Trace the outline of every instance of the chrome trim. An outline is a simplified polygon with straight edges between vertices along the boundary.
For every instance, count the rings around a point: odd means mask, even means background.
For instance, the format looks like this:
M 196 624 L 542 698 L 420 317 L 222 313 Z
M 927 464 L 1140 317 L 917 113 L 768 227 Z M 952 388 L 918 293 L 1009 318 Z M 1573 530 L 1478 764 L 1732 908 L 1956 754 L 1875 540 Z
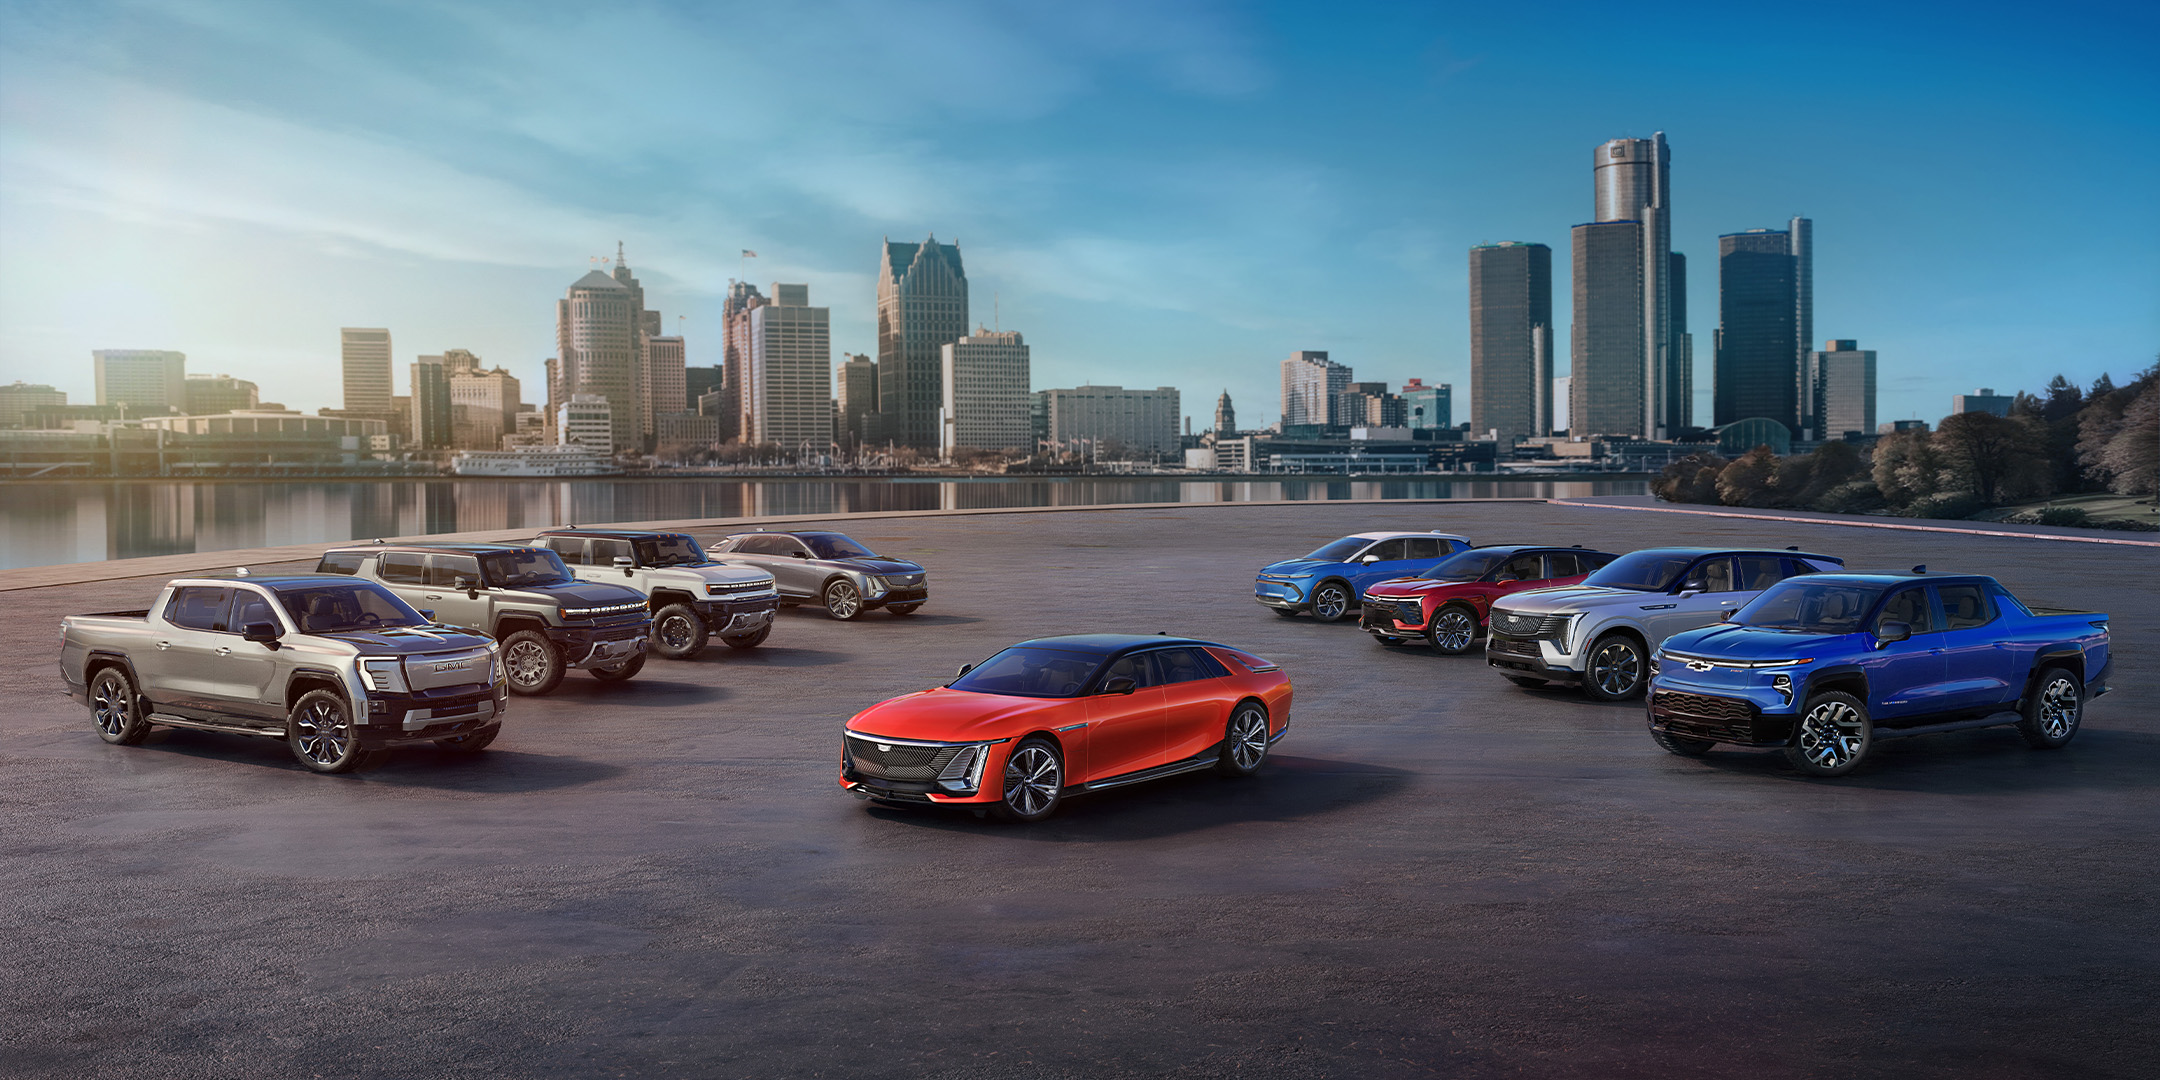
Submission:
M 1661 660 L 1683 664 L 1691 670 L 1700 672 L 1718 668 L 1738 670 L 1754 670 L 1800 666 L 1812 662 L 1814 658 L 1787 659 L 1758 661 L 1731 660 L 1676 653 L 1662 650 L 1658 655 Z
M 849 729 L 844 729 L 844 736 L 879 745 L 915 746 L 932 748 L 963 747 L 973 745 L 994 745 L 1014 741 L 1011 737 L 996 739 L 978 739 L 958 741 L 939 742 L 890 738 L 868 734 Z
M 1056 732 L 1060 733 L 1079 729 L 1088 726 L 1088 721 L 1052 729 Z

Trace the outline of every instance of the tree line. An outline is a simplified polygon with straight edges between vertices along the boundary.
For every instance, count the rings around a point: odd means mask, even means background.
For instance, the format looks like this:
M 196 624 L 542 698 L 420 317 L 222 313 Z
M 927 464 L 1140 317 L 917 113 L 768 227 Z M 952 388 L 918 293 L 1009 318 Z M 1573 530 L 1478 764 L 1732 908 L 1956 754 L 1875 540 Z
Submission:
M 2104 373 L 2086 390 L 2058 374 L 2040 395 L 2019 392 L 2008 416 L 1967 412 L 1944 417 L 1934 430 L 1898 431 L 1883 435 L 1870 447 L 1832 441 L 1805 455 L 1777 456 L 1765 445 L 1731 460 L 1710 452 L 1675 460 L 1650 484 L 1654 494 L 1665 501 L 1847 513 L 1889 513 L 1912 517 L 1965 518 L 2001 506 L 2072 494 L 2109 492 L 2132 497 L 2160 493 L 2160 362 L 2118 387 Z M 2029 515 L 2032 524 L 2088 524 L 2083 510 L 2057 506 Z

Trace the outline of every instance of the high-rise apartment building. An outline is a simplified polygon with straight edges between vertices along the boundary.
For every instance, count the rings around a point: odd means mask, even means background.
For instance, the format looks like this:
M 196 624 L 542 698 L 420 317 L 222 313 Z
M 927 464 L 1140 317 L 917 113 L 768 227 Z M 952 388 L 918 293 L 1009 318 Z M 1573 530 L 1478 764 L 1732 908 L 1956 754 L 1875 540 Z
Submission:
M 1345 423 L 1340 415 L 1339 396 L 1348 390 L 1354 372 L 1350 367 L 1332 362 L 1325 351 L 1302 350 L 1294 353 L 1281 363 L 1282 407 L 1282 425 L 1285 430 L 1293 426 L 1319 425 L 1326 426 Z
M 1810 340 L 1801 335 L 1812 330 L 1810 221 L 1795 217 L 1788 232 L 1758 229 L 1719 237 L 1720 323 L 1715 337 L 1713 423 L 1719 426 L 1757 417 L 1775 420 L 1797 433 L 1812 428 L 1812 395 L 1802 391 Z
M 392 411 L 393 379 L 391 335 L 386 328 L 349 328 L 341 328 L 341 348 L 343 407 L 344 413 L 386 415 Z
M 1442 429 L 1452 427 L 1452 384 L 1426 385 L 1420 378 L 1412 378 L 1403 385 L 1400 396 L 1404 403 L 1405 425 L 1412 428 Z
M 830 309 L 809 306 L 807 284 L 774 284 L 772 301 L 748 311 L 747 397 L 750 424 L 743 436 L 746 442 L 775 444 L 795 452 L 806 446 L 811 454 L 824 455 L 833 441 L 832 427 Z
M 858 448 L 876 441 L 871 431 L 877 411 L 878 365 L 865 354 L 843 355 L 847 357 L 836 369 L 836 404 L 837 436 L 843 445 L 850 448 Z
M 657 314 L 649 319 L 643 307 L 642 291 L 619 256 L 614 276 L 594 269 L 571 285 L 557 305 L 558 384 L 550 387 L 550 402 L 564 402 L 579 394 L 600 396 L 607 401 L 614 434 L 611 450 L 640 447 L 646 427 L 643 417 L 647 324 L 657 325 Z
M 463 350 L 449 350 L 444 355 L 452 413 L 452 446 L 457 449 L 488 450 L 503 449 L 503 436 L 516 434 L 522 388 L 520 382 L 504 368 L 484 369 L 479 366 L 478 358 Z
M 939 412 L 942 402 L 943 347 L 969 335 L 968 284 L 958 244 L 938 244 L 933 236 L 923 244 L 883 242 L 878 293 L 878 366 L 881 437 L 905 447 L 931 451 L 939 446 Z
M 957 449 L 1029 448 L 1032 442 L 1029 420 L 1030 370 L 1029 350 L 1019 333 L 978 329 L 976 333 L 942 347 L 942 453 L 948 457 Z
M 1574 323 L 1571 334 L 1571 420 L 1583 434 L 1626 434 L 1661 440 L 1692 424 L 1692 347 L 1685 328 L 1685 259 L 1671 251 L 1670 150 L 1661 131 L 1651 139 L 1615 139 L 1600 145 L 1594 153 L 1594 221 L 1573 228 Z
M 585 445 L 605 455 L 610 452 L 617 430 L 612 418 L 610 402 L 602 395 L 577 394 L 569 396 L 558 408 L 554 426 L 558 445 Z
M 1235 412 L 1230 395 L 1226 388 L 1220 395 L 1215 410 L 1213 430 L 1218 438 L 1229 438 L 1237 435 L 1237 425 Z
M 238 411 L 255 409 L 260 405 L 259 388 L 254 382 L 222 375 L 188 375 L 184 381 L 182 411 L 189 416 L 218 415 Z
M 432 450 L 451 448 L 454 431 L 454 416 L 450 391 L 450 377 L 442 355 L 419 356 L 410 367 L 411 445 L 418 449 Z
M 644 411 L 648 424 L 657 423 L 653 418 L 666 414 L 687 411 L 688 406 L 685 340 L 680 336 L 647 336 L 646 340 L 647 354 Z
M 93 350 L 96 403 L 101 406 L 124 404 L 138 411 L 138 415 L 181 410 L 185 402 L 185 356 L 182 352 L 157 350 Z
M 1550 247 L 1537 243 L 1505 242 L 1475 247 L 1470 250 L 1471 427 L 1478 435 L 1497 430 L 1503 443 L 1521 437 L 1547 435 L 1552 429 L 1552 312 Z
M 1099 456 L 1124 450 L 1159 455 L 1176 453 L 1180 448 L 1178 424 L 1181 415 L 1179 390 L 1164 386 L 1149 390 L 1092 385 L 1068 389 L 1052 389 L 1039 392 L 1047 422 L 1047 437 L 1057 448 Z
M 1874 350 L 1860 350 L 1855 339 L 1834 339 L 1826 342 L 1822 350 L 1810 352 L 1805 378 L 1808 402 L 1807 411 L 1812 423 L 1805 434 L 1819 441 L 1835 440 L 1876 431 L 1877 358 Z
M 751 428 L 751 407 L 748 399 L 750 340 L 749 314 L 752 310 L 770 301 L 748 282 L 732 281 L 723 304 L 723 366 L 726 372 L 725 387 L 729 403 L 722 413 L 722 439 L 748 439 Z

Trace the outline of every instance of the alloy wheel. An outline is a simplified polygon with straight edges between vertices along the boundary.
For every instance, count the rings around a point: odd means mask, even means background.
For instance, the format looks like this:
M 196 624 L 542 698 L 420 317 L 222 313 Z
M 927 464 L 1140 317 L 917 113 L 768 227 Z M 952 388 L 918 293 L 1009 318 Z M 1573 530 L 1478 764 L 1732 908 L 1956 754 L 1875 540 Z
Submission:
M 133 696 L 125 679 L 112 673 L 99 677 L 93 690 L 93 709 L 96 726 L 105 737 L 115 739 L 121 736 L 132 719 L 134 708 Z
M 1443 610 L 1436 618 L 1433 631 L 1435 643 L 1444 651 L 1457 654 L 1467 649 L 1475 635 L 1475 624 L 1467 614 L 1458 609 Z
M 1250 772 L 1259 766 L 1268 751 L 1268 724 L 1266 714 L 1259 708 L 1247 705 L 1232 719 L 1229 730 L 1231 760 L 1241 772 Z
M 331 765 L 345 759 L 351 743 L 350 724 L 343 712 L 331 701 L 317 700 L 301 711 L 298 721 L 297 750 L 315 763 Z
M 1839 769 L 1853 760 L 1861 750 L 1863 719 L 1858 711 L 1844 702 L 1832 700 L 1820 703 L 1803 717 L 1797 741 L 1801 754 L 1816 767 L 1826 770 Z
M 1043 813 L 1055 799 L 1061 787 L 1060 766 L 1055 754 L 1046 747 L 1032 744 L 1020 747 L 1006 763 L 1004 774 L 1004 801 L 1013 813 L 1022 818 L 1032 818 Z
M 505 657 L 505 661 L 511 681 L 521 686 L 536 685 L 545 679 L 548 663 L 544 649 L 534 642 L 520 641 L 511 645 Z
M 1347 591 L 1342 586 L 1330 584 L 1321 588 L 1315 595 L 1313 601 L 1314 614 L 1321 619 L 1330 621 L 1341 618 L 1349 606 Z
M 2038 722 L 2039 730 L 2050 740 L 2062 740 L 2077 723 L 2081 709 L 2080 695 L 2076 684 L 2069 678 L 2059 674 L 2047 684 L 2041 695 Z
M 663 618 L 656 629 L 656 635 L 664 646 L 671 650 L 682 650 L 690 647 L 695 635 L 695 628 L 687 617 L 678 614 Z
M 855 587 L 845 582 L 837 582 L 828 588 L 825 595 L 826 605 L 830 614 L 837 619 L 845 620 L 853 618 L 861 610 L 861 597 Z
M 1620 698 L 1631 694 L 1639 684 L 1643 667 L 1641 655 L 1631 642 L 1619 638 L 1600 646 L 1593 655 L 1590 666 L 1590 673 L 1599 690 L 1609 697 Z

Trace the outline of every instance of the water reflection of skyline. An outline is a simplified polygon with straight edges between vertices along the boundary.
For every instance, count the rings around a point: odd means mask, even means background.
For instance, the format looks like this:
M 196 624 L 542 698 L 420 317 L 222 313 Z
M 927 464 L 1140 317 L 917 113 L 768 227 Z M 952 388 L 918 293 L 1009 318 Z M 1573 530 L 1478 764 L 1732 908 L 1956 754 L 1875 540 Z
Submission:
M 554 525 L 1028 506 L 1063 507 L 1129 503 L 1201 503 L 1292 500 L 1567 497 L 1645 492 L 1641 480 L 1548 481 L 1403 479 L 1301 479 L 1218 481 L 1138 478 L 851 480 L 671 480 L 294 482 L 12 483 L 0 487 L 0 569 L 192 552 L 475 531 L 537 529 Z

